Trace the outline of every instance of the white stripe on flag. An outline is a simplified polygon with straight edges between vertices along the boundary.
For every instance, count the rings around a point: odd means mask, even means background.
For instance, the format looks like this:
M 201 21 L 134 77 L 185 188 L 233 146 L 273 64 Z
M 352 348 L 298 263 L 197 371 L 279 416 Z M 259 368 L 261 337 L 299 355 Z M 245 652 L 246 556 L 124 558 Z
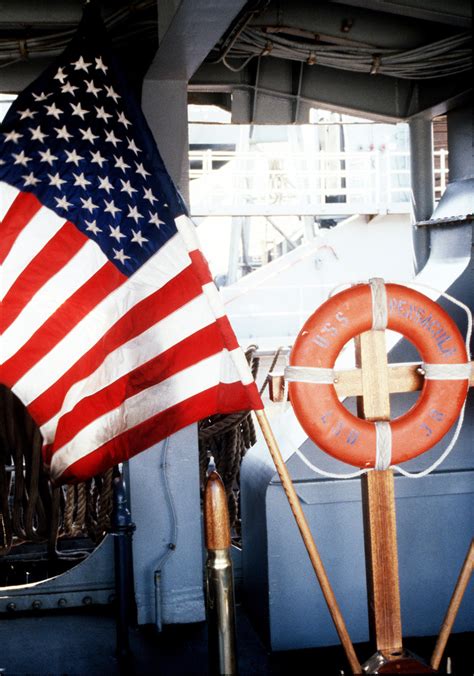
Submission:
M 238 380 L 242 381 L 243 385 L 247 386 L 254 381 L 249 365 L 243 350 L 240 347 L 229 352 L 232 360 L 232 373 L 237 372 L 238 374 Z M 226 380 L 225 374 L 222 379 L 225 382 L 233 382 Z
M 98 369 L 88 377 L 75 383 L 68 392 L 65 398 L 60 412 L 40 428 L 46 444 L 52 443 L 60 417 L 74 408 L 79 401 L 98 392 L 129 372 L 164 352 L 191 335 L 214 322 L 214 317 L 209 307 L 205 296 L 201 295 L 172 313 L 139 335 L 108 354 Z
M 33 366 L 12 388 L 15 393 L 27 406 L 64 375 L 67 370 L 84 354 L 97 343 L 104 334 L 125 314 L 139 302 L 158 290 L 190 264 L 189 256 L 184 250 L 179 235 L 172 238 L 133 275 L 122 285 L 113 291 L 92 310 L 48 353 Z
M 84 428 L 70 441 L 54 453 L 51 464 L 52 476 L 59 476 L 70 465 L 79 460 L 111 439 L 173 406 L 217 385 L 221 382 L 231 383 L 241 381 L 235 368 L 232 354 L 224 350 L 125 400 L 120 406 L 95 420 Z M 113 436 L 107 438 L 104 434 L 104 430 L 115 430 Z
M 43 248 L 48 242 L 60 229 L 66 222 L 64 218 L 60 217 L 51 210 L 43 206 L 19 234 L 12 246 L 10 251 L 4 262 L 2 269 L 2 275 L 0 287 L 0 299 L 3 299 L 8 291 L 16 280 L 31 261 Z
M 48 280 L 31 299 L 9 327 L 5 331 L 2 338 L 3 349 L 2 349 L 4 360 L 8 359 L 18 351 L 56 310 L 78 289 L 107 262 L 107 258 L 95 242 L 88 240 L 66 265 Z
M 200 245 L 196 231 L 196 227 L 189 217 L 182 215 L 175 219 L 175 223 L 178 230 L 183 239 L 188 251 L 200 250 Z
M 219 318 L 224 316 L 225 312 L 221 297 L 220 298 L 219 292 L 213 281 L 202 286 L 203 292 L 207 298 L 210 306 L 213 312 L 215 318 Z
M 9 209 L 12 203 L 13 203 L 20 191 L 16 188 L 0 180 L 0 221 L 2 221 Z

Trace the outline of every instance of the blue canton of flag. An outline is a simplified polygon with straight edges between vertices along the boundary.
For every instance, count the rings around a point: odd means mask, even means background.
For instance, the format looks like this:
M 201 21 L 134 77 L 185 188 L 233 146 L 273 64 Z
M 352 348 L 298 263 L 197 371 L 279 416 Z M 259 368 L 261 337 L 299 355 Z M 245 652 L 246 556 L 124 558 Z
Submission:
M 132 97 L 126 94 L 112 56 L 88 38 L 90 18 L 86 17 L 76 37 L 57 64 L 51 67 L 22 94 L 23 109 L 13 108 L 4 121 L 1 145 L 0 178 L 21 189 L 35 194 L 44 205 L 71 221 L 86 235 L 97 242 L 108 258 L 129 275 L 146 261 L 162 244 L 176 233 L 175 218 L 186 211 L 164 167 L 143 116 Z

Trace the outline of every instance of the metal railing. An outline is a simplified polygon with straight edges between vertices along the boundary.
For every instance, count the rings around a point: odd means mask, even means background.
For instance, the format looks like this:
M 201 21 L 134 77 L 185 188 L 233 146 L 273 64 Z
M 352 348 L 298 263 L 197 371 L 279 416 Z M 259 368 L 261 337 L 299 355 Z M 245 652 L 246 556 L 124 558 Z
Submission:
M 381 150 L 353 152 L 320 152 L 310 155 L 306 153 L 268 154 L 254 152 L 218 151 L 209 149 L 201 151 L 190 151 L 191 209 L 193 215 L 306 215 L 348 215 L 354 213 L 405 213 L 411 211 L 410 157 L 408 152 Z M 435 201 L 443 194 L 447 181 L 447 150 L 434 152 Z

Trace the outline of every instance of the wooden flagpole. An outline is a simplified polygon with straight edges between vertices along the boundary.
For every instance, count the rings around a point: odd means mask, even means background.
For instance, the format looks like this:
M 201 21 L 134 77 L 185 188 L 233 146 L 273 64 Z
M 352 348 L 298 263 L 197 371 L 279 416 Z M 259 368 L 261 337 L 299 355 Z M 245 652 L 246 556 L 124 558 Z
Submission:
M 291 479 L 264 410 L 257 410 L 255 413 L 270 453 L 273 460 L 304 543 L 338 634 L 353 674 L 358 674 L 362 673 L 360 664 L 357 658 L 342 615 L 314 540 Z
M 437 671 L 443 654 L 464 594 L 474 569 L 474 540 L 472 540 L 452 596 L 431 660 L 431 667 Z

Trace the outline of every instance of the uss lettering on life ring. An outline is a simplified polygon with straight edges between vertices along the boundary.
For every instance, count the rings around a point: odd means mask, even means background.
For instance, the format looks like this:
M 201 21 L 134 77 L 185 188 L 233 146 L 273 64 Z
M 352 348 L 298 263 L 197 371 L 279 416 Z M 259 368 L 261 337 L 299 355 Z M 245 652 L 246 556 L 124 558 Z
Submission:
M 378 432 L 376 423 L 356 417 L 345 408 L 339 400 L 333 383 L 334 377 L 333 368 L 337 357 L 345 344 L 357 335 L 375 328 L 387 328 L 402 334 L 416 346 L 422 358 L 426 373 L 420 397 L 409 411 L 389 423 L 391 436 L 391 455 L 389 464 L 397 464 L 411 459 L 432 448 L 449 430 L 459 415 L 467 395 L 470 369 L 465 345 L 461 333 L 452 319 L 439 305 L 417 291 L 398 284 L 383 284 L 384 326 L 377 325 L 373 282 L 383 280 L 371 280 L 371 284 L 359 284 L 337 294 L 320 306 L 306 322 L 298 335 L 290 356 L 289 394 L 296 416 L 308 436 L 323 450 L 333 457 L 360 468 L 376 468 Z M 302 368 L 316 374 L 314 378 L 295 375 Z

